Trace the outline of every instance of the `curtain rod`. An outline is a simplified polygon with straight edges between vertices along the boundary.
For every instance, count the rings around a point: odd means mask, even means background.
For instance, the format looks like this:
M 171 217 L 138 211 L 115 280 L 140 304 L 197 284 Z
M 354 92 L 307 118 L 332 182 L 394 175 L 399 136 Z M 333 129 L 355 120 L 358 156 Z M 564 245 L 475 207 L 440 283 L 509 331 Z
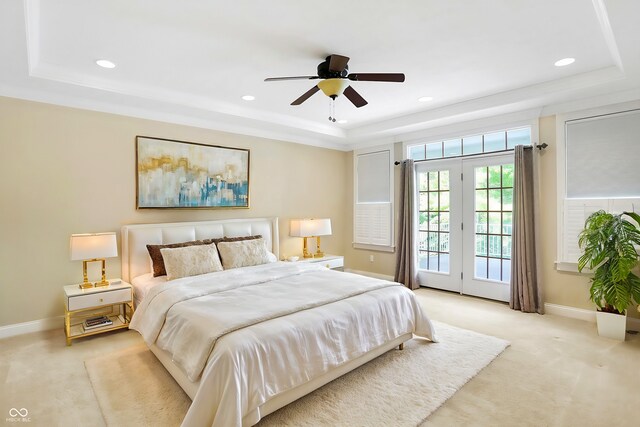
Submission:
M 415 160 L 414 163 L 422 162 L 427 161 L 448 159 L 452 159 L 464 157 L 465 158 L 478 156 L 483 155 L 499 153 L 510 152 L 514 151 L 514 149 L 506 149 L 504 150 L 495 151 L 484 153 L 478 153 L 466 155 L 453 156 L 449 157 L 444 157 L 431 159 Z M 541 144 L 536 144 L 535 147 L 536 148 L 541 151 L 549 146 L 546 142 Z M 524 149 L 532 149 L 535 145 L 524 146 Z M 394 164 L 399 165 L 402 163 L 399 161 L 395 161 Z

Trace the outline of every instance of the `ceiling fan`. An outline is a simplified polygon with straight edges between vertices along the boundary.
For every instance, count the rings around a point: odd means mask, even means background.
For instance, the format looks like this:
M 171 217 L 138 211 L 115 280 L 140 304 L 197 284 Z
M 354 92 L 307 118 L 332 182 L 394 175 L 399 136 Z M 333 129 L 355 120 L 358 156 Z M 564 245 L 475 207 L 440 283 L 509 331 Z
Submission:
M 314 94 L 320 90 L 327 96 L 334 100 L 342 94 L 358 108 L 367 105 L 367 101 L 349 85 L 349 81 L 368 81 L 391 82 L 404 82 L 406 76 L 401 73 L 349 73 L 348 61 L 351 58 L 339 55 L 333 54 L 326 57 L 325 61 L 317 65 L 317 76 L 304 76 L 282 77 L 266 78 L 265 81 L 298 80 L 307 80 L 322 79 L 319 83 L 291 103 L 291 105 L 300 105 Z

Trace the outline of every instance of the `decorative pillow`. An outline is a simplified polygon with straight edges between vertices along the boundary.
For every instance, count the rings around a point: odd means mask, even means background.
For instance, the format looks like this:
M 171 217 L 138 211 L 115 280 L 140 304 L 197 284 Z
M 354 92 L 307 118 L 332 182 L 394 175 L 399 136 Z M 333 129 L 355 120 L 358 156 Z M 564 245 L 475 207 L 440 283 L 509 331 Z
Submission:
M 211 238 L 206 240 L 199 240 L 177 243 L 172 244 L 156 245 L 146 245 L 148 251 L 152 262 L 153 272 L 153 277 L 163 276 L 167 274 L 161 250 L 167 248 L 178 248 L 197 245 L 203 245 L 212 243 Z
M 161 253 L 164 260 L 164 264 L 167 272 L 167 280 L 172 280 L 184 277 L 199 275 L 223 270 L 215 243 L 205 245 L 193 245 L 176 248 L 165 248 L 161 249 Z
M 218 243 L 224 241 L 236 241 L 256 239 L 261 238 L 261 235 L 257 235 L 253 236 L 233 237 L 227 237 L 212 239 L 208 239 L 191 241 L 171 244 L 157 245 L 146 245 L 151 259 L 153 272 L 153 277 L 163 276 L 167 274 L 163 258 L 161 253 L 161 249 L 168 248 L 177 248 L 196 245 L 202 245 L 214 243 Z
M 232 242 L 222 242 L 218 243 L 218 249 L 224 269 L 229 269 L 264 264 L 270 262 L 266 245 L 264 239 L 261 238 L 257 239 Z

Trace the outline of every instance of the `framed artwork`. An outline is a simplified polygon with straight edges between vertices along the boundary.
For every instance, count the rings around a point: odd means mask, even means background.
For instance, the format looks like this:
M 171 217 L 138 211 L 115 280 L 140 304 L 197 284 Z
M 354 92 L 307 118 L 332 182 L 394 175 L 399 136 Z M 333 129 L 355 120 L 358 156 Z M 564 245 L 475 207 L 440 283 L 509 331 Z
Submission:
M 137 209 L 156 208 L 249 208 L 249 150 L 209 145 L 143 136 L 136 136 L 137 168 Z

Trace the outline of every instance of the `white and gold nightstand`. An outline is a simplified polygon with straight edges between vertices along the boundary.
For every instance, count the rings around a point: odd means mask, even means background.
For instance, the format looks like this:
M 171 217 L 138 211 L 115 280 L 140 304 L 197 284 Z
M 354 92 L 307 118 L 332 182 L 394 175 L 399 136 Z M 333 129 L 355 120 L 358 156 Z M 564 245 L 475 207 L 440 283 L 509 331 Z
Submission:
M 65 300 L 65 328 L 66 342 L 69 347 L 74 339 L 128 327 L 134 311 L 133 302 L 133 287 L 128 283 L 117 279 L 111 281 L 111 285 L 100 287 L 81 289 L 77 284 L 64 286 Z M 85 319 L 102 315 L 107 316 L 113 324 L 85 331 L 83 324 Z
M 303 258 L 295 262 L 312 263 L 320 263 L 330 269 L 341 271 L 343 271 L 344 265 L 344 257 L 336 255 L 325 254 L 325 256 L 320 258 Z

